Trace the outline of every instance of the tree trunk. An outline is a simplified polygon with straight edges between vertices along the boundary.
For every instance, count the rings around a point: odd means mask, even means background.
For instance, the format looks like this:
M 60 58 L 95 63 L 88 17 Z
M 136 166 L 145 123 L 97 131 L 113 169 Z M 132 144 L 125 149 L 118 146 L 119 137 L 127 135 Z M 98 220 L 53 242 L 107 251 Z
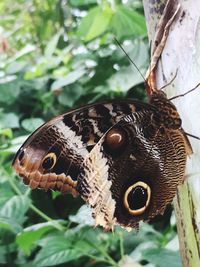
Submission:
M 194 87 L 200 82 L 200 1 L 190 0 L 173 0 L 167 1 L 143 0 L 144 5 L 150 43 L 153 43 L 157 26 L 163 12 L 166 3 L 174 5 L 180 4 L 179 10 L 170 28 L 165 45 L 160 57 L 156 70 L 157 88 L 160 88 L 172 80 L 176 76 L 173 82 L 163 90 L 167 93 L 168 98 L 182 94 Z M 200 141 L 189 137 L 193 149 L 193 153 L 188 159 L 186 173 L 186 183 L 178 188 L 177 195 L 174 201 L 181 254 L 183 266 L 192 267 L 200 267 Z M 185 96 L 174 99 L 173 102 L 177 107 L 182 119 L 184 130 L 188 133 L 193 135 L 200 136 L 200 86 L 197 89 Z

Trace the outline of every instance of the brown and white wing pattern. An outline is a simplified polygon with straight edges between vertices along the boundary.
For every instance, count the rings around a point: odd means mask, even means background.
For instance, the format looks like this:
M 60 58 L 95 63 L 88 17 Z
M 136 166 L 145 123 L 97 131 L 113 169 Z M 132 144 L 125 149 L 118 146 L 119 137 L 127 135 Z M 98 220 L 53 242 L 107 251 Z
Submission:
M 139 111 L 125 117 L 119 122 L 110 128 L 103 136 L 87 156 L 83 162 L 81 174 L 78 178 L 78 190 L 80 194 L 93 209 L 93 215 L 97 223 L 109 230 L 114 224 L 118 224 L 128 229 L 138 227 L 140 221 L 147 221 L 158 214 L 162 214 L 167 204 L 170 203 L 175 195 L 177 186 L 184 182 L 184 176 L 186 160 L 186 147 L 183 141 L 183 135 L 181 129 L 171 129 L 162 124 L 162 121 L 154 109 L 146 107 L 146 110 Z
M 51 189 L 58 190 L 62 192 L 71 192 L 74 196 L 77 195 L 76 186 L 81 164 L 89 152 L 107 130 L 121 119 L 125 115 L 144 108 L 146 104 L 130 100 L 123 100 L 91 105 L 68 112 L 53 119 L 46 123 L 34 132 L 26 141 L 19 150 L 14 159 L 13 165 L 18 174 L 22 177 L 25 183 L 29 185 L 32 189 L 36 188 Z

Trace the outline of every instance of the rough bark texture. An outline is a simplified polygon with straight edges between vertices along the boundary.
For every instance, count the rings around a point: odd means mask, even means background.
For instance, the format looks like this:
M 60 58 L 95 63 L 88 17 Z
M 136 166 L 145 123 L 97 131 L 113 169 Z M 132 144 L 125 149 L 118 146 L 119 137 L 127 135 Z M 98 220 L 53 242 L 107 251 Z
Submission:
M 179 12 L 170 28 L 169 34 L 156 71 L 157 83 L 157 87 L 159 88 L 171 81 L 177 73 L 175 80 L 168 86 L 164 89 L 169 98 L 183 93 L 196 86 L 200 81 L 200 1 L 190 0 L 169 0 L 175 4 L 180 3 L 181 7 Z M 186 183 L 178 189 L 177 196 L 174 202 L 177 220 L 178 233 L 183 266 L 192 267 L 200 267 L 200 141 L 190 138 L 191 144 L 193 149 L 193 153 L 188 160 L 186 175 Z M 181 116 L 183 123 L 183 127 L 186 132 L 200 137 L 200 87 L 191 93 L 183 97 L 178 98 L 173 101 L 177 107 Z M 150 44 L 155 36 L 156 26 L 162 14 L 165 4 L 169 1 L 163 0 L 159 1 L 151 0 L 143 0 L 147 22 Z

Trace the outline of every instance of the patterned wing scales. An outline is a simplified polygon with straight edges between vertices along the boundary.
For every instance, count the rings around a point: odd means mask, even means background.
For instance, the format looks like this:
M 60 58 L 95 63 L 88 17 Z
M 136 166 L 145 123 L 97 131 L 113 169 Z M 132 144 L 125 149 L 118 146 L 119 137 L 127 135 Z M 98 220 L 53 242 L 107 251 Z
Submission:
M 58 190 L 62 192 L 70 192 L 74 195 L 77 195 L 76 186 L 81 164 L 88 153 L 110 127 L 116 123 L 125 115 L 144 108 L 145 104 L 129 100 L 124 100 L 86 106 L 59 116 L 46 123 L 34 132 L 20 148 L 13 162 L 13 165 L 18 174 L 23 178 L 24 182 L 32 188 L 41 188 Z
M 177 186 L 184 181 L 184 176 L 186 160 L 186 147 L 183 141 L 183 135 L 180 129 L 176 130 L 164 128 L 156 117 L 153 109 L 148 108 L 145 110 L 139 111 L 125 117 L 118 123 L 109 129 L 92 150 L 86 157 L 82 166 L 82 171 L 78 180 L 78 190 L 83 197 L 93 209 L 93 215 L 96 220 L 96 224 L 100 224 L 105 228 L 110 229 L 113 224 L 119 224 L 128 229 L 130 228 L 137 227 L 140 221 L 147 221 L 156 215 L 164 212 L 166 205 L 171 202 L 176 192 Z

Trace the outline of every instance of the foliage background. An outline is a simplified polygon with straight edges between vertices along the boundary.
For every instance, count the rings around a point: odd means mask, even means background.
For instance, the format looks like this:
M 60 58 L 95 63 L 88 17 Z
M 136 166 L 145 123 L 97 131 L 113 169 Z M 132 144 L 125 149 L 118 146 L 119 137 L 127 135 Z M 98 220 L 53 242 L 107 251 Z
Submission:
M 149 225 L 142 225 L 139 234 L 134 231 L 129 233 L 117 227 L 113 233 L 107 233 L 98 227 L 94 229 L 90 211 L 79 198 L 75 199 L 68 195 L 62 195 L 57 192 L 45 192 L 41 190 L 28 190 L 12 170 L 11 163 L 15 152 L 31 132 L 45 121 L 72 108 L 104 99 L 128 97 L 144 100 L 145 96 L 142 84 L 143 80 L 114 41 L 114 37 L 121 43 L 143 74 L 148 66 L 148 43 L 141 1 L 128 0 L 124 1 L 67 0 L 19 0 L 15 1 L 5 0 L 0 2 L 0 266 L 88 266 L 149 266 L 176 267 L 181 266 L 177 238 L 175 220 L 172 209 L 168 208 L 164 217 L 157 218 Z

